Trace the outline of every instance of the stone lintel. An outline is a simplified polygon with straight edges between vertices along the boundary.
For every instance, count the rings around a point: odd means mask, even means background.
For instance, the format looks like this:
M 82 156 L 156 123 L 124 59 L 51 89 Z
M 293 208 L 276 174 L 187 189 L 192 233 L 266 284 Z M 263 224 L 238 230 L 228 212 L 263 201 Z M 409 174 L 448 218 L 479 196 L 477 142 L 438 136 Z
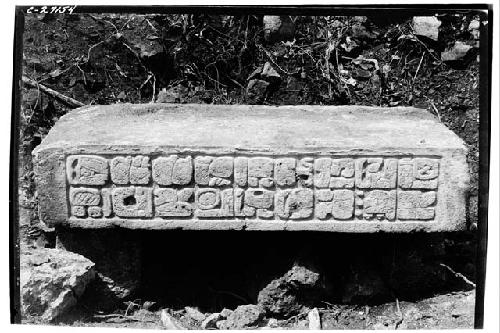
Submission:
M 465 216 L 466 198 L 469 180 L 465 146 L 459 138 L 425 110 L 410 108 L 388 108 L 313 106 L 232 106 L 152 104 L 142 105 L 121 104 L 108 106 L 91 106 L 77 109 L 62 117 L 34 153 L 35 170 L 40 202 L 40 217 L 46 224 L 91 229 L 120 227 L 129 229 L 244 230 L 270 230 L 352 232 L 429 232 L 462 230 L 466 228 Z

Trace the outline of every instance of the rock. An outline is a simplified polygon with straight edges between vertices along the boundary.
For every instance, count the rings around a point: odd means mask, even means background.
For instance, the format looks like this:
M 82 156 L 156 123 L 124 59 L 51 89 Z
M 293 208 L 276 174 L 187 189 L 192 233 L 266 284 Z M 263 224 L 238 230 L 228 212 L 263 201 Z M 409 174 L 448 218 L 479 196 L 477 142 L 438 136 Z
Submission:
M 221 318 L 226 319 L 233 313 L 233 310 L 232 310 L 225 308 L 224 308 L 220 313 Z
M 262 306 L 268 313 L 286 317 L 293 315 L 299 312 L 305 304 L 302 303 L 307 303 L 316 296 L 317 292 L 321 289 L 320 274 L 302 266 L 296 265 L 283 276 L 270 282 L 266 287 L 259 292 L 258 299 L 258 304 Z
M 223 329 L 243 329 L 255 326 L 257 326 L 264 317 L 265 313 L 264 309 L 258 305 L 241 305 L 236 308 L 223 323 L 222 326 Z
M 476 20 L 472 20 L 469 25 L 468 28 L 468 30 L 471 34 L 475 40 L 479 40 L 480 36 L 480 21 Z
M 221 320 L 222 317 L 221 317 L 220 313 L 212 313 L 204 319 L 201 325 L 201 329 L 213 329 L 217 328 L 217 322 Z
M 84 292 L 86 287 L 95 277 L 94 263 L 81 255 L 58 249 L 40 248 L 31 248 L 23 250 L 20 256 L 20 282 L 22 311 L 24 316 L 36 316 L 47 322 L 51 321 L 67 311 L 76 304 L 78 299 Z
M 160 318 L 163 325 L 167 330 L 184 330 L 187 329 L 183 327 L 179 322 L 179 321 L 172 316 L 167 312 L 164 308 L 161 312 Z
M 227 320 L 219 320 L 221 321 L 217 321 L 216 324 L 216 328 L 220 330 L 226 329 L 225 328 L 225 327 Z
M 273 68 L 269 62 L 266 62 L 263 68 L 260 76 L 266 79 L 273 79 L 277 78 L 277 79 L 281 80 L 281 77 L 277 71 Z
M 441 27 L 441 22 L 434 16 L 415 16 L 413 19 L 413 25 L 412 23 L 413 29 L 415 34 L 419 36 L 423 36 L 436 41 L 438 40 L 439 30 L 440 25 Z
M 272 318 L 268 320 L 267 327 L 274 328 L 278 327 L 278 320 L 276 318 Z
M 317 308 L 313 308 L 308 314 L 308 324 L 309 330 L 320 330 L 322 329 L 321 320 L 319 312 Z
M 247 96 L 249 104 L 257 104 L 262 102 L 265 100 L 267 89 L 270 84 L 269 82 L 262 80 L 257 79 L 253 79 L 251 80 L 250 80 L 247 86 Z
M 294 36 L 295 32 L 295 26 L 291 19 L 287 14 L 283 16 L 263 16 L 264 34 L 264 38 L 267 42 L 271 43 L 275 43 L 281 41 L 292 40 Z
M 196 308 L 186 306 L 184 309 L 185 309 L 187 316 L 188 316 L 194 320 L 199 322 L 203 322 L 205 320 L 206 316 L 206 315 L 202 313 Z
M 450 66 L 454 68 L 460 68 L 466 65 L 474 58 L 475 50 L 473 46 L 466 44 L 460 41 L 456 41 L 454 45 L 441 53 L 441 60 L 446 63 Z

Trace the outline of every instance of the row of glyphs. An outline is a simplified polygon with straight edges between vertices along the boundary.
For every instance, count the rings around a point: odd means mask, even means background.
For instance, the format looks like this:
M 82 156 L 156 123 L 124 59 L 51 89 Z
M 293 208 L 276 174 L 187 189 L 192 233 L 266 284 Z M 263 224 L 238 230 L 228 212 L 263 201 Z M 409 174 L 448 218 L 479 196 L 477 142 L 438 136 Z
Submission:
M 245 187 L 269 189 L 276 187 L 328 189 L 397 189 L 438 189 L 439 159 L 434 158 L 357 157 L 353 158 L 321 157 L 313 158 L 309 157 L 296 159 L 291 157 L 277 158 L 262 157 L 198 156 L 197 157 L 172 155 L 151 158 L 147 156 L 117 156 L 112 158 L 90 155 L 73 155 L 68 157 L 66 167 L 69 185 L 102 186 L 107 184 L 126 185 L 138 185 L 183 186 L 194 185 L 216 187 Z
M 322 220 L 328 219 L 341 220 L 363 219 L 368 220 L 434 220 L 437 197 L 436 191 L 423 190 L 378 190 L 320 189 L 300 188 L 271 190 L 260 188 L 230 188 L 222 189 L 215 187 L 193 188 L 172 188 L 129 186 L 108 188 L 70 187 L 69 194 L 72 216 L 80 218 L 110 218 L 114 217 L 125 218 L 188 218 L 192 217 L 207 218 L 249 218 L 295 220 L 316 218 Z

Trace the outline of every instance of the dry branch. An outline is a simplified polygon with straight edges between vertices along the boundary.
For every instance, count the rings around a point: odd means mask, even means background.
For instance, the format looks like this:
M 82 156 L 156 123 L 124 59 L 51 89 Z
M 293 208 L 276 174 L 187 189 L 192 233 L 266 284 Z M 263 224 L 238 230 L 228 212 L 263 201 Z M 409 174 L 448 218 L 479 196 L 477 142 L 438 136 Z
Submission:
M 69 107 L 75 108 L 80 107 L 85 105 L 85 104 L 70 97 L 64 95 L 33 80 L 25 76 L 22 77 L 22 82 L 26 85 L 31 87 L 36 88 L 50 96 L 54 98 L 63 104 Z

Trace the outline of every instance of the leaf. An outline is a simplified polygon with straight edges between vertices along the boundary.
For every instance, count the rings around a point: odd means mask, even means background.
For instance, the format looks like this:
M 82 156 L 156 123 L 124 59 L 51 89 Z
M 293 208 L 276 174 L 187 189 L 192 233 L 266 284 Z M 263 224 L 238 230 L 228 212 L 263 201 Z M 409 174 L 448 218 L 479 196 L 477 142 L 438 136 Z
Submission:
M 59 69 L 57 69 L 49 73 L 49 75 L 51 78 L 55 78 L 61 75 L 61 70 Z

